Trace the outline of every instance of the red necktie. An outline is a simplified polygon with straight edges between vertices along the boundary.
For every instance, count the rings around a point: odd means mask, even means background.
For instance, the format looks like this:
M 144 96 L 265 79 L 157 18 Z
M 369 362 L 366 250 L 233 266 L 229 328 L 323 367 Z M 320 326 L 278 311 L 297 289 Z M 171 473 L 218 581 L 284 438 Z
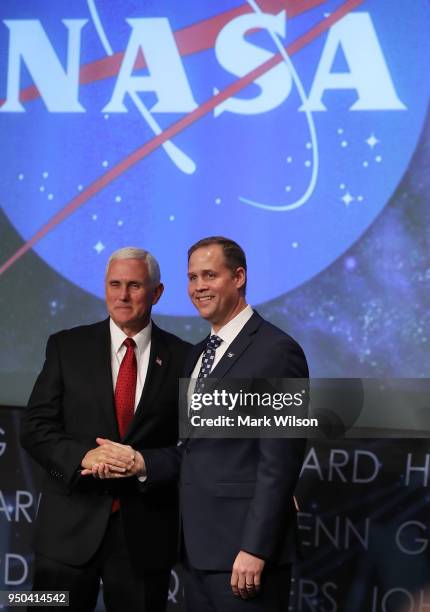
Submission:
M 123 344 L 127 347 L 126 353 L 121 363 L 115 389 L 115 406 L 120 438 L 123 438 L 134 416 L 134 411 L 136 387 L 137 375 L 137 363 L 134 349 L 136 345 L 132 338 L 126 338 Z
M 115 404 L 117 420 L 120 438 L 123 438 L 134 415 L 134 410 L 137 374 L 137 363 L 134 349 L 136 345 L 134 340 L 127 337 L 123 344 L 127 347 L 127 351 L 121 363 L 115 388 Z M 112 505 L 112 513 L 119 511 L 120 503 L 118 498 L 114 498 Z

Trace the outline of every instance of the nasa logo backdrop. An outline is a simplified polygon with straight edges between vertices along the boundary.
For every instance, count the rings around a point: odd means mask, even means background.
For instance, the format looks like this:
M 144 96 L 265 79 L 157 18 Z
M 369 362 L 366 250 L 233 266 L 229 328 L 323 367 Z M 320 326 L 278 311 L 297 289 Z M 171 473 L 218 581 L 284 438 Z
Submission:
M 1 160 L 4 190 L 0 202 L 7 216 L 24 240 L 23 248 L 9 260 L 0 262 L 3 272 L 31 248 L 61 275 L 90 293 L 102 298 L 104 270 L 109 253 L 125 245 L 145 246 L 159 258 L 167 290 L 158 312 L 181 316 L 194 312 L 185 293 L 186 250 L 192 242 L 206 235 L 221 234 L 233 237 L 247 250 L 252 280 L 249 293 L 250 303 L 261 303 L 291 290 L 318 274 L 354 243 L 383 209 L 409 164 L 421 132 L 429 97 L 429 8 L 426 0 L 366 1 L 268 0 L 193 2 L 177 7 L 179 3 L 95 0 L 51 3 L 3 1 L 0 34 Z

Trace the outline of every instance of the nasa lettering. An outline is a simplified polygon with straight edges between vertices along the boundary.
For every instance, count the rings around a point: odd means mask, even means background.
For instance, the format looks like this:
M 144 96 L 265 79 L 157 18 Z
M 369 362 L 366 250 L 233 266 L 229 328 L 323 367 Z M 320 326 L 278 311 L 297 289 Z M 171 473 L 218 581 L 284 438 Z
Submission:
M 142 243 L 159 258 L 167 290 L 159 309 L 160 314 L 185 315 L 193 313 L 177 265 L 185 260 L 186 249 L 194 239 L 214 233 L 232 235 L 246 250 L 253 279 L 270 278 L 270 282 L 250 282 L 249 301 L 255 304 L 280 296 L 315 276 L 348 249 L 362 234 L 387 203 L 409 163 L 419 138 L 427 108 L 430 78 L 428 70 L 430 10 L 426 1 L 332 0 L 322 3 L 290 0 L 287 11 L 282 0 L 249 0 L 239 7 L 233 0 L 189 3 L 178 12 L 176 3 L 123 1 L 111 11 L 108 4 L 95 0 L 48 3 L 20 2 L 9 3 L 0 26 L 0 125 L 6 146 L 1 151 L 2 172 L 7 189 L 1 196 L 5 214 L 27 243 L 21 254 L 30 248 L 67 279 L 96 296 L 103 296 L 103 275 L 108 253 L 123 245 Z M 0 268 L 5 270 L 17 260 L 12 255 Z M 272 274 L 273 261 L 285 262 Z

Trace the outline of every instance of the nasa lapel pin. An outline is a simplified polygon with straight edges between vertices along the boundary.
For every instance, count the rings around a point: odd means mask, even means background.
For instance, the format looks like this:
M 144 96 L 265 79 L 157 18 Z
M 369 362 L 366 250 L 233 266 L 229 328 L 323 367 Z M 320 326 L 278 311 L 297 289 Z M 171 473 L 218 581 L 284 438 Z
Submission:
M 163 365 L 162 364 L 162 360 L 158 355 L 155 360 L 156 364 L 159 366 Z

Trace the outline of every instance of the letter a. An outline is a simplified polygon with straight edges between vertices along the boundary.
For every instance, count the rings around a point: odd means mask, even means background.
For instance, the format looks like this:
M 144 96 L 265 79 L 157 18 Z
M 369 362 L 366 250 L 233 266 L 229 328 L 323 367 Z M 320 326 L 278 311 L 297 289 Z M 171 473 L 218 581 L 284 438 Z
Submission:
M 351 107 L 351 111 L 386 110 L 405 110 L 406 108 L 397 95 L 390 74 L 371 19 L 368 13 L 352 13 L 344 17 L 330 29 L 308 100 L 299 110 L 322 111 L 328 110 L 322 101 L 322 96 L 326 90 L 352 89 L 357 91 L 358 99 Z M 350 71 L 341 73 L 331 72 L 332 67 L 339 47 L 343 50 Z
M 132 29 L 131 34 L 111 100 L 103 109 L 103 112 L 121 113 L 128 112 L 123 99 L 127 93 L 144 92 L 155 92 L 159 101 L 152 107 L 151 112 L 176 112 L 184 113 L 193 111 L 196 107 L 168 20 L 163 18 L 126 19 Z M 140 50 L 143 52 L 150 75 L 146 76 L 131 76 Z

